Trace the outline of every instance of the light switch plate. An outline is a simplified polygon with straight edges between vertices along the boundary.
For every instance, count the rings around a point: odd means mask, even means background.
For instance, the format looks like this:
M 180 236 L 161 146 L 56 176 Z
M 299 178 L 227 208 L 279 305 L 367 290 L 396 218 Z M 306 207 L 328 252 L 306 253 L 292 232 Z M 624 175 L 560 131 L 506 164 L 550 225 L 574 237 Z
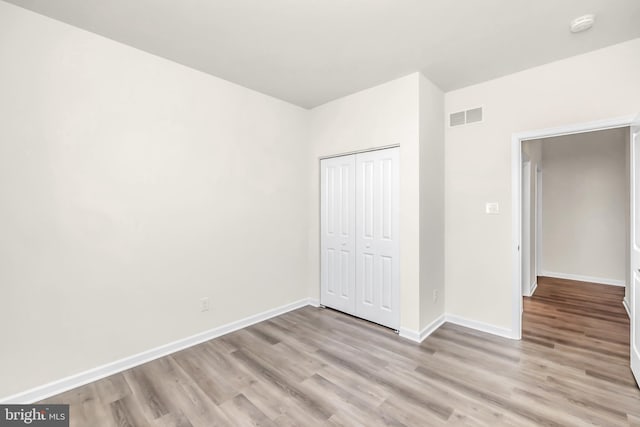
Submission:
M 486 214 L 491 214 L 496 215 L 500 213 L 499 204 L 500 203 L 494 202 L 487 202 L 486 205 Z

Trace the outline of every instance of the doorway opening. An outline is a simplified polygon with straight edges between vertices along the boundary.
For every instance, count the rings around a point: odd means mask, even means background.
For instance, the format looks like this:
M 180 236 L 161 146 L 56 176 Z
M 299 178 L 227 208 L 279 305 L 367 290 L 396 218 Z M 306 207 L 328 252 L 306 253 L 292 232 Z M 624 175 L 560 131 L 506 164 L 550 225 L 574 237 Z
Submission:
M 528 145 L 535 144 L 529 141 L 549 139 L 566 140 L 576 136 L 580 139 L 587 140 L 590 133 L 626 128 L 625 163 L 629 168 L 622 180 L 624 191 L 619 188 L 611 190 L 622 194 L 619 198 L 629 202 L 623 207 L 629 219 L 620 221 L 624 226 L 623 232 L 625 243 L 622 253 L 599 255 L 613 259 L 618 268 L 613 285 L 623 283 L 625 288 L 616 294 L 618 299 L 623 295 L 628 316 L 627 332 L 631 371 L 636 382 L 640 380 L 640 295 L 640 114 L 621 118 L 513 134 L 512 141 L 512 232 L 513 239 L 512 262 L 513 267 L 512 288 L 512 338 L 522 339 L 523 293 L 535 291 L 535 285 L 530 281 L 534 271 L 536 275 L 549 265 L 554 265 L 545 254 L 545 246 L 552 246 L 552 250 L 564 247 L 567 242 L 554 240 L 556 235 L 547 241 L 549 234 L 545 232 L 545 216 L 543 211 L 540 230 L 541 240 L 530 234 L 539 224 L 535 214 L 530 215 L 538 199 L 533 200 L 532 193 L 548 192 L 549 171 L 543 166 L 540 171 L 536 166 L 535 171 L 543 173 L 542 186 L 532 192 L 532 159 L 536 155 Z M 565 275 L 546 272 L 556 276 L 555 282 L 569 279 L 602 282 L 607 278 L 596 276 Z M 583 255 L 583 247 L 578 246 L 562 256 L 566 267 Z M 597 301 L 606 288 L 613 289 L 606 285 L 592 285 L 601 287 L 591 291 L 591 298 Z M 564 154 L 564 159 L 570 159 L 581 151 L 578 147 Z M 557 294 L 557 288 L 549 287 L 545 284 L 548 293 Z M 608 205 L 602 206 L 596 204 L 597 210 L 607 211 Z M 543 197 L 542 206 L 554 198 Z M 587 227 L 584 234 L 597 234 Z M 564 198 L 574 198 L 575 194 L 564 194 Z M 569 236 L 574 240 L 579 240 L 585 236 Z M 571 210 L 585 209 L 579 204 Z M 523 252 L 522 243 L 528 244 L 527 250 Z M 622 301 L 619 301 L 618 311 L 622 309 Z M 561 167 L 557 175 L 565 173 Z M 599 267 L 603 271 L 602 263 L 598 260 Z M 523 194 L 528 197 L 523 204 Z M 623 264 L 624 274 L 619 273 Z M 580 281 L 568 285 L 580 285 Z M 579 299 L 581 293 L 573 294 Z M 523 183 L 529 186 L 523 190 Z M 541 156 L 543 164 L 546 156 Z M 608 237 L 605 231 L 601 236 Z M 523 178 L 523 172 L 529 175 Z M 537 253 L 537 260 L 532 260 Z M 589 203 L 594 202 L 587 197 Z M 536 176 L 535 182 L 540 183 Z M 560 146 L 554 145 L 554 150 Z M 627 320 L 623 310 L 622 315 Z M 593 184 L 598 185 L 597 179 Z
M 634 126 L 638 121 L 637 115 L 632 115 L 624 117 L 599 121 L 524 132 L 514 134 L 512 138 L 512 233 L 513 239 L 512 262 L 512 299 L 513 303 L 512 320 L 512 338 L 521 340 L 522 332 L 523 289 L 535 292 L 536 281 L 526 282 L 523 278 L 523 248 L 524 238 L 528 238 L 529 247 L 526 253 L 528 260 L 524 267 L 524 273 L 528 273 L 530 277 L 541 275 L 543 254 L 542 249 L 545 244 L 542 231 L 544 227 L 542 216 L 540 210 L 544 204 L 542 197 L 545 188 L 544 179 L 544 170 L 537 165 L 532 166 L 532 153 L 522 149 L 532 141 L 540 141 L 547 139 L 629 127 Z M 529 206 L 529 215 L 524 220 L 528 220 L 530 227 L 529 235 L 523 235 L 523 196 L 523 173 L 526 167 L 529 173 L 529 187 L 535 196 L 534 209 Z M 529 193 L 529 203 L 533 199 Z M 537 154 L 533 152 L 533 157 L 537 158 Z M 630 273 L 632 268 L 627 268 Z
M 629 251 L 629 162 L 630 132 L 628 127 L 618 128 L 522 141 L 522 239 L 521 243 L 522 293 L 524 297 L 531 297 L 536 289 L 539 277 L 543 277 L 624 287 L 630 282 Z

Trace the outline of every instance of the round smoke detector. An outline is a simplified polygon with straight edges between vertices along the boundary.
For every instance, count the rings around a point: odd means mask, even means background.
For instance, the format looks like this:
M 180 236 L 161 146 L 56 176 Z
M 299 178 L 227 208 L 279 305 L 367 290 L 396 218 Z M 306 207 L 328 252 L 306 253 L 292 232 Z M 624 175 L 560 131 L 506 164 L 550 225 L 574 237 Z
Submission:
M 581 16 L 571 21 L 570 28 L 572 33 L 576 33 L 588 30 L 594 25 L 595 19 L 595 15 L 591 14 Z

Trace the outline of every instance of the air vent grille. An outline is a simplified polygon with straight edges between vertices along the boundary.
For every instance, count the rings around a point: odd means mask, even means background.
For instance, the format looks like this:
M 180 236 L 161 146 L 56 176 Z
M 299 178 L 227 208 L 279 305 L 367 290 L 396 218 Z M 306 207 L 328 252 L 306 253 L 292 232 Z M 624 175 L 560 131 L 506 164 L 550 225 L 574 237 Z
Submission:
M 466 122 L 465 115 L 465 111 L 461 111 L 463 112 L 459 112 L 450 114 L 450 126 L 455 126 L 464 125 Z
M 466 111 L 466 123 L 470 123 L 481 122 L 483 119 L 483 112 L 482 108 L 474 108 L 476 109 L 471 109 Z
M 472 123 L 483 122 L 483 107 L 477 107 L 479 108 L 469 109 L 469 110 L 452 113 L 450 115 L 450 119 L 449 123 L 451 127 L 459 126 Z

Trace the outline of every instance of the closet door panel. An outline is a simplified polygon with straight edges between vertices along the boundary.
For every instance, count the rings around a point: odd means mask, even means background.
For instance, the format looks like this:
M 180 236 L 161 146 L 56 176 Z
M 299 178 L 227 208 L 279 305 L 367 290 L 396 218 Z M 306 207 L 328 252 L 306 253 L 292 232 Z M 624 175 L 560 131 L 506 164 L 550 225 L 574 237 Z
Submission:
M 355 156 L 351 155 L 321 160 L 321 303 L 326 306 L 352 314 L 355 314 L 355 168 Z
M 399 325 L 399 174 L 398 166 L 399 158 L 399 148 L 395 148 L 356 154 L 356 232 L 356 294 L 355 309 L 356 315 L 383 325 L 398 329 Z

